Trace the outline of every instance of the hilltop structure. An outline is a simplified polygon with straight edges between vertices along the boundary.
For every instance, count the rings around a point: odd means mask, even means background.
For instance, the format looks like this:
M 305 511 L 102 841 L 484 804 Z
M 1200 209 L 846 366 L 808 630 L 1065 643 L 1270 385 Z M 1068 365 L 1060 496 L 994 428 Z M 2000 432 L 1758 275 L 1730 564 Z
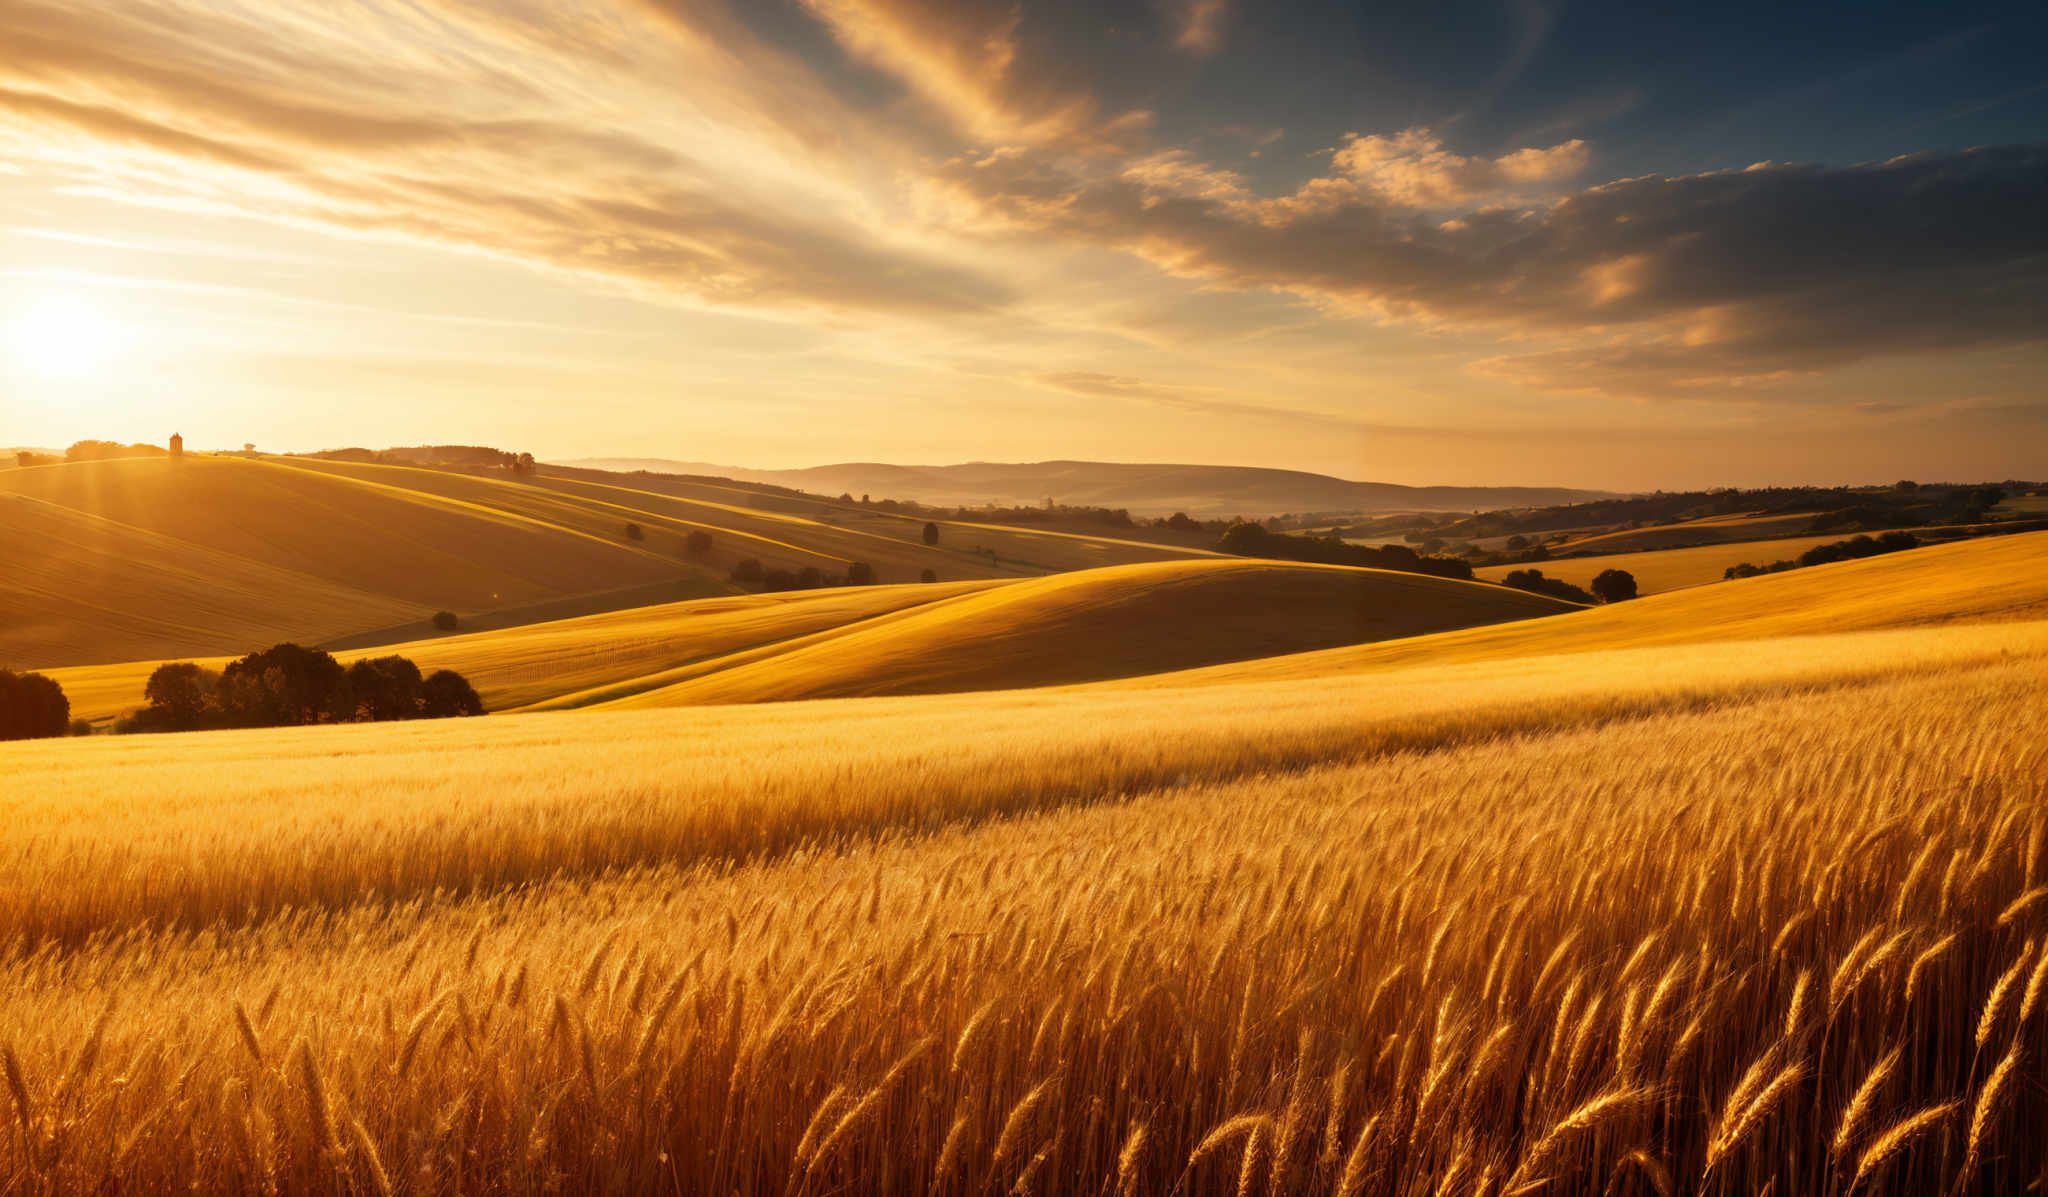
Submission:
M 175 432 L 168 440 L 168 456 L 173 460 L 181 459 L 183 454 L 183 439 L 181 434 Z

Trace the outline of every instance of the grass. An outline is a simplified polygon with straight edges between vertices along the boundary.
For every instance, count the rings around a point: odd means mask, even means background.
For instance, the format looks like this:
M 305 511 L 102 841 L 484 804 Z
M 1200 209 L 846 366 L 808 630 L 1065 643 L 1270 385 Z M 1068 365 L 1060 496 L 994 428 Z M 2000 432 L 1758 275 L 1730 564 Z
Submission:
M 1544 574 L 1587 589 L 1596 575 L 1610 568 L 1625 570 L 1637 579 L 1639 593 L 1645 595 L 1722 581 L 1726 568 L 1745 563 L 1768 565 L 1780 559 L 1796 560 L 1805 549 L 1846 540 L 1853 532 L 1762 541 L 1738 541 L 1672 549 L 1609 553 L 1597 556 L 1559 558 L 1530 565 L 1487 566 L 1474 571 L 1482 579 L 1497 582 L 1516 569 L 1539 568 Z
M 1717 650 L 1664 648 L 1657 667 L 1591 653 L 1521 675 L 1426 680 L 1380 698 L 1368 678 L 1209 690 L 1048 692 L 54 743 L 0 748 L 11 780 L 0 918 L 18 936 L 0 976 L 2 1186 L 8 1190 L 926 1192 L 1655 1192 L 2016 1191 L 2040 1177 L 2043 1025 L 2048 745 L 2016 734 L 2048 700 L 2048 628 L 2015 624 L 1854 635 L 1731 667 Z M 1918 640 L 1917 655 L 1872 656 L 1870 634 Z

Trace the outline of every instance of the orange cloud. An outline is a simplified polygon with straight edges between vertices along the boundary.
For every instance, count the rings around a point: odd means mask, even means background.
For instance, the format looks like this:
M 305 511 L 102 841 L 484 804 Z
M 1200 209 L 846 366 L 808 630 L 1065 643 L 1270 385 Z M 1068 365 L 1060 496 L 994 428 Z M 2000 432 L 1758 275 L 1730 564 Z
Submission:
M 1492 159 L 1462 156 L 1444 151 L 1440 138 L 1425 128 L 1411 128 L 1393 136 L 1350 134 L 1333 156 L 1336 173 L 1402 207 L 1449 208 L 1495 198 L 1518 187 L 1562 181 L 1581 172 L 1591 158 L 1585 142 L 1576 139 L 1546 148 L 1526 148 Z

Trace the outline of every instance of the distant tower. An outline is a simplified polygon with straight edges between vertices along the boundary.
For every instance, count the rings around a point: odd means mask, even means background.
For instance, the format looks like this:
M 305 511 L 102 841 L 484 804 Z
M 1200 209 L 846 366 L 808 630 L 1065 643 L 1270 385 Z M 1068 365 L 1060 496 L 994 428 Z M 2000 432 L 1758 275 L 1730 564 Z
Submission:
M 169 457 L 174 460 L 182 459 L 184 442 L 181 434 L 175 433 L 169 438 L 168 447 Z

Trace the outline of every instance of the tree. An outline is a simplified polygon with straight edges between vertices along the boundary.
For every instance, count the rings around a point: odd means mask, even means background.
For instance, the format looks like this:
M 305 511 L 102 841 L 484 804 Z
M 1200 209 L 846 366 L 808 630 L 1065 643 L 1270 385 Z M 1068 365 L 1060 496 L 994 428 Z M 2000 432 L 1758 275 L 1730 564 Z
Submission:
M 821 570 L 815 566 L 807 566 L 798 571 L 797 577 L 796 588 L 803 589 L 813 589 L 821 587 L 824 583 L 825 579 Z
M 940 539 L 940 531 L 938 525 L 934 522 L 926 522 L 923 527 L 922 534 L 923 543 L 929 546 L 934 546 L 938 544 Z
M 686 539 L 686 549 L 690 554 L 701 556 L 709 553 L 713 547 L 713 538 L 708 531 L 698 529 L 689 533 Z
M 1919 488 L 1917 482 L 1910 480 L 1900 480 L 1895 485 L 1898 490 L 1909 492 L 1915 491 Z
M 0 741 L 62 736 L 68 730 L 70 718 L 69 702 L 60 685 L 49 677 L 36 673 L 17 674 L 0 668 Z
M 187 730 L 200 727 L 219 713 L 216 693 L 220 675 L 191 662 L 164 664 L 152 672 L 145 686 L 145 697 L 148 703 L 145 724 L 166 730 Z
M 513 470 L 515 474 L 524 475 L 530 475 L 536 472 L 536 461 L 530 452 L 519 453 L 513 464 Z
M 854 562 L 849 565 L 847 575 L 847 584 L 853 586 L 865 586 L 875 584 L 875 575 L 873 567 L 869 564 L 864 562 Z
M 731 580 L 742 585 L 757 586 L 763 583 L 765 576 L 764 567 L 758 559 L 749 558 L 741 560 L 734 565 L 730 575 Z
M 1166 527 L 1172 530 L 1184 532 L 1201 530 L 1201 524 L 1183 512 L 1176 512 L 1166 520 Z
M 933 569 L 927 568 L 921 571 L 920 580 L 923 583 L 936 583 L 938 580 L 936 573 Z
M 271 726 L 311 724 L 336 717 L 337 703 L 345 698 L 345 669 L 331 654 L 286 642 L 231 662 L 222 673 L 219 689 L 220 705 L 231 721 L 244 726 Z
M 451 611 L 443 610 L 436 613 L 432 619 L 433 626 L 437 629 L 443 631 L 453 631 L 458 627 L 459 621 L 457 615 Z
M 427 677 L 421 685 L 419 713 L 424 718 L 438 718 L 479 716 L 485 713 L 484 705 L 474 689 L 463 676 L 452 670 L 442 669 Z
M 421 713 L 423 679 L 416 664 L 403 656 L 395 655 L 356 661 L 346 673 L 348 717 L 358 720 L 385 721 L 417 718 Z
M 1637 582 L 1629 572 L 1617 569 L 1606 569 L 1593 579 L 1591 590 L 1604 603 L 1613 603 L 1635 598 L 1638 594 Z
M 640 525 L 634 522 L 627 522 L 624 526 L 624 534 L 627 539 L 635 542 L 644 541 L 645 537 L 644 531 Z
M 1253 523 L 1239 523 L 1227 528 L 1219 543 L 1222 551 L 1241 556 L 1264 556 L 1274 536 L 1260 525 Z

